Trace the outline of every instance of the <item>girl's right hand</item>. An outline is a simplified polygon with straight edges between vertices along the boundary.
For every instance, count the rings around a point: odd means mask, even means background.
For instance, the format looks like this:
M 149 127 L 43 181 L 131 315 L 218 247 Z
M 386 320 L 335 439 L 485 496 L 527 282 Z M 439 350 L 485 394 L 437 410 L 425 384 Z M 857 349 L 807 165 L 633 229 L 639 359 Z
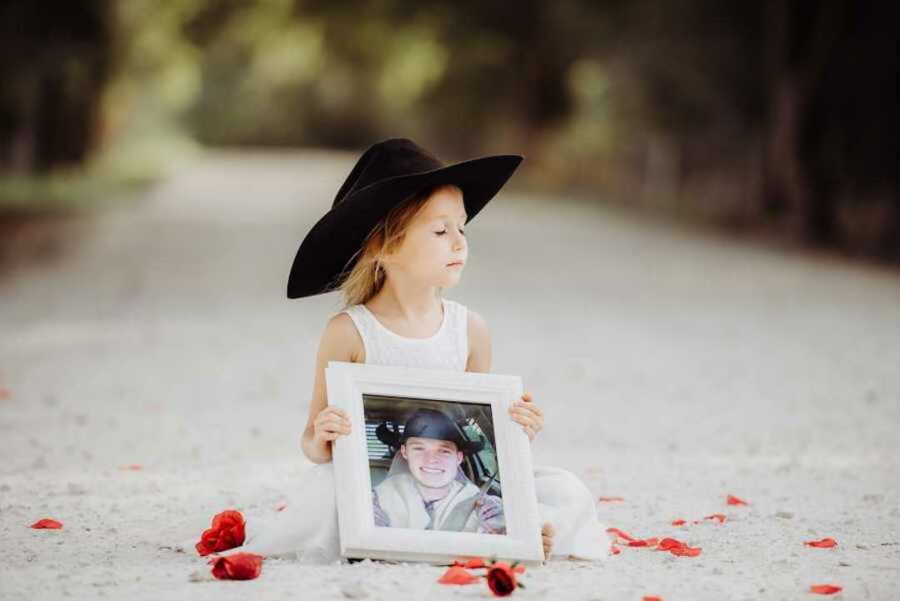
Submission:
M 350 419 L 346 412 L 336 407 L 328 406 L 318 413 L 314 422 L 314 439 L 317 443 L 322 444 L 334 440 L 340 436 L 350 434 Z

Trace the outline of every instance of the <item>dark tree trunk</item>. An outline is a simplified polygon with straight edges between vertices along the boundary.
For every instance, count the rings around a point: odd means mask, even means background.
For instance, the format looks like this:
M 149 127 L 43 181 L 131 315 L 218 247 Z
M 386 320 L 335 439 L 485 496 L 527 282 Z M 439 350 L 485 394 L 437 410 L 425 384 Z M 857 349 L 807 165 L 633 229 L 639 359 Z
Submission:
M 10 0 L 0 5 L 0 77 L 4 81 L 0 101 L 0 171 L 26 173 L 46 172 L 56 167 L 83 163 L 97 143 L 102 93 L 110 75 L 113 50 L 113 11 L 109 0 L 92 0 L 69 3 L 53 3 L 44 1 Z
M 790 3 L 773 0 L 768 3 L 767 17 L 769 36 L 766 42 L 770 81 L 770 100 L 767 154 L 765 165 L 765 207 L 771 215 L 785 215 L 800 235 L 808 241 L 819 244 L 833 244 L 837 242 L 838 234 L 834 187 L 822 166 L 822 144 L 824 136 L 822 124 L 814 116 L 817 107 L 822 101 L 822 81 L 827 63 L 842 30 L 841 19 L 844 11 L 843 0 L 831 0 L 819 3 Z

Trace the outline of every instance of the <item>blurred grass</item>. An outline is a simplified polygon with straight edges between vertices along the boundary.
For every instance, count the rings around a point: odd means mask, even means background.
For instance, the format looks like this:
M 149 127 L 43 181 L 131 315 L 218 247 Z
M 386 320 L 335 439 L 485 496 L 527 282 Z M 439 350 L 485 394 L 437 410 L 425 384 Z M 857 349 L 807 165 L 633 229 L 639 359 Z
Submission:
M 0 217 L 34 217 L 87 212 L 103 209 L 138 198 L 142 192 L 174 171 L 188 164 L 201 153 L 201 147 L 187 136 L 173 129 L 160 129 L 153 133 L 119 137 L 83 166 L 56 170 L 43 175 L 0 175 Z

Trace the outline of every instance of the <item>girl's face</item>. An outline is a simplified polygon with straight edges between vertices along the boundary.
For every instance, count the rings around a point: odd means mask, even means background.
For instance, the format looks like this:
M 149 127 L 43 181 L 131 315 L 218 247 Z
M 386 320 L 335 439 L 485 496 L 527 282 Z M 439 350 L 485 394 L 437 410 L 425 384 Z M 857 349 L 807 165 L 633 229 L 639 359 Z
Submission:
M 411 436 L 401 447 L 401 455 L 407 460 L 411 474 L 423 486 L 430 488 L 442 488 L 448 485 L 456 476 L 457 468 L 463 459 L 463 453 L 458 451 L 455 443 L 447 440 Z
M 383 259 L 388 276 L 409 279 L 424 285 L 446 288 L 454 286 L 459 282 L 467 257 L 467 242 L 463 233 L 467 216 L 461 190 L 455 186 L 445 186 L 433 192 L 429 199 L 410 222 L 400 247 Z

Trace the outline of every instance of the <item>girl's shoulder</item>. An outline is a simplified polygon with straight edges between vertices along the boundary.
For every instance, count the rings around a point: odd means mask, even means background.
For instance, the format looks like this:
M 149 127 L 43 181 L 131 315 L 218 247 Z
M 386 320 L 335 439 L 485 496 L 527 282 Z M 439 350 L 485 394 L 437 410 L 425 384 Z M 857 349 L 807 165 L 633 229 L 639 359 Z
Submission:
M 332 354 L 340 354 L 346 362 L 364 362 L 364 344 L 357 327 L 348 313 L 343 310 L 331 316 L 325 326 L 320 344 L 320 349 L 332 349 Z

